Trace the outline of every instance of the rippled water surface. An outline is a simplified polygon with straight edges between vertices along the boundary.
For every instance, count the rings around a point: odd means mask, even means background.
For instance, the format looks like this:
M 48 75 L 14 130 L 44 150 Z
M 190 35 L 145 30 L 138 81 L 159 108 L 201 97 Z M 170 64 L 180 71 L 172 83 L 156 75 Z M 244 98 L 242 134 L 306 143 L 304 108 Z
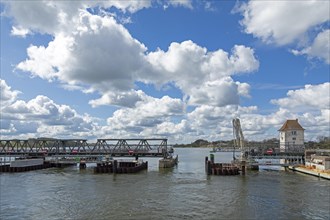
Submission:
M 173 169 L 163 170 L 158 169 L 158 158 L 142 158 L 150 163 L 148 170 L 135 174 L 93 174 L 92 165 L 88 165 L 87 169 L 80 171 L 78 167 L 57 168 L 21 173 L 6 173 L 0 174 L 0 219 L 126 219 L 330 219 L 330 181 L 289 171 L 273 170 L 264 169 L 257 172 L 249 172 L 244 176 L 206 176 L 204 168 L 205 156 L 209 156 L 209 149 L 175 149 L 175 153 L 179 155 L 179 165 Z M 215 154 L 215 161 L 230 162 L 233 153 L 226 152 Z

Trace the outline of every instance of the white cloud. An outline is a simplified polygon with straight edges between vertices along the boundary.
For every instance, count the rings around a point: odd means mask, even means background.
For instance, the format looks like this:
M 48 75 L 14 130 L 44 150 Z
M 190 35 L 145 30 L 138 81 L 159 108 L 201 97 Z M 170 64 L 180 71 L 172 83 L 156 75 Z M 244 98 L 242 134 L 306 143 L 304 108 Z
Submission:
M 18 64 L 16 68 L 24 71 L 29 72 L 34 76 L 37 76 L 43 79 L 52 80 L 61 77 L 60 73 L 64 72 L 65 73 L 67 69 L 70 69 L 70 67 L 66 65 L 72 56 L 71 51 L 70 51 L 74 44 L 74 38 L 70 37 L 61 34 L 55 37 L 54 41 L 49 42 L 48 47 L 41 46 L 37 47 L 32 45 L 27 49 L 28 59 Z
M 329 136 L 330 112 L 330 82 L 316 85 L 306 85 L 303 89 L 291 90 L 287 93 L 287 97 L 282 98 L 275 100 L 271 100 L 271 103 L 275 104 L 279 106 L 279 110 L 273 115 L 273 118 L 290 119 L 299 119 L 300 124 L 305 128 L 306 140 L 315 140 L 319 136 Z
M 237 104 L 239 103 L 238 88 L 237 84 L 229 77 L 227 77 L 222 79 L 214 81 L 208 81 L 195 86 L 194 85 L 189 94 L 190 98 L 188 103 L 192 105 L 208 104 L 214 106 L 221 106 Z
M 21 92 L 16 90 L 12 90 L 10 86 L 9 87 L 5 81 L 5 80 L 0 79 L 0 103 L 1 109 L 7 106 L 12 103 L 16 100 L 18 96 Z
M 141 91 L 138 94 L 141 100 L 137 101 L 134 108 L 122 108 L 115 111 L 112 116 L 107 119 L 107 125 L 99 125 L 100 120 L 87 115 L 80 115 L 69 106 L 56 103 L 46 96 L 38 96 L 28 101 L 17 99 L 18 91 L 12 90 L 3 79 L 1 82 L 2 100 L 7 102 L 6 106 L 1 105 L 1 116 L 0 131 L 2 138 L 23 138 L 35 137 L 82 138 L 123 137 L 121 138 L 161 137 L 168 138 L 171 143 L 188 143 L 203 138 L 211 141 L 232 139 L 232 118 L 240 117 L 244 135 L 249 140 L 259 140 L 278 137 L 278 130 L 287 119 L 297 119 L 306 130 L 306 140 L 314 139 L 321 135 L 328 136 L 330 118 L 329 95 L 330 83 L 315 85 L 307 85 L 302 89 L 288 91 L 287 97 L 271 101 L 280 107 L 273 113 L 265 115 L 259 114 L 257 106 L 244 107 L 236 105 L 229 105 L 221 107 L 211 106 L 207 104 L 198 106 L 189 113 L 185 113 L 185 103 L 181 100 L 168 97 L 156 98 L 148 96 Z
M 236 83 L 238 87 L 237 86 L 238 93 L 241 97 L 242 96 L 250 98 L 251 97 L 249 93 L 250 89 L 250 85 L 246 83 L 244 83 L 236 82 Z
M 173 5 L 171 6 L 177 7 L 181 6 L 191 9 L 193 9 L 192 0 L 167 0 L 166 2 L 168 5 L 165 4 L 164 6 L 165 10 L 168 6 L 169 5 Z
M 235 83 L 230 76 L 239 73 L 246 73 L 254 71 L 258 69 L 259 63 L 254 56 L 254 50 L 250 48 L 240 45 L 235 45 L 230 54 L 220 49 L 213 52 L 208 52 L 206 48 L 203 48 L 191 41 L 185 41 L 181 43 L 172 43 L 169 47 L 167 52 L 160 50 L 154 52 L 150 52 L 147 56 L 148 61 L 156 71 L 154 75 L 142 78 L 142 81 L 151 82 L 158 84 L 165 84 L 172 81 L 178 88 L 182 90 L 184 94 L 190 97 L 189 104 L 206 104 L 208 101 L 210 105 L 221 106 L 229 104 L 238 104 L 240 95 L 243 87 L 240 87 L 240 92 L 238 92 L 238 83 Z M 245 89 L 245 96 L 248 96 L 247 89 Z M 249 87 L 245 83 L 245 88 Z
M 7 105 L 1 105 L 1 134 L 12 135 L 19 137 L 34 135 L 60 137 L 105 137 L 109 136 L 122 137 L 140 137 L 163 136 L 179 142 L 189 142 L 199 138 L 213 140 L 232 139 L 232 117 L 240 117 L 242 121 L 243 131 L 248 139 L 256 139 L 277 137 L 277 130 L 286 119 L 298 118 L 310 133 L 317 131 L 316 124 L 323 128 L 318 135 L 324 134 L 328 129 L 329 118 L 328 97 L 325 93 L 330 84 L 307 86 L 303 89 L 290 91 L 286 97 L 271 101 L 280 108 L 270 115 L 260 115 L 256 106 L 242 107 L 238 105 L 240 96 L 249 97 L 250 84 L 234 81 L 232 77 L 236 74 L 245 74 L 258 70 L 259 64 L 253 49 L 242 45 L 236 45 L 228 52 L 221 49 L 210 51 L 189 40 L 180 43 L 174 42 L 170 44 L 167 51 L 160 50 L 150 51 L 140 42 L 131 36 L 127 29 L 110 14 L 95 15 L 88 13 L 84 2 L 74 1 L 69 3 L 57 1 L 43 1 L 18 4 L 11 3 L 10 13 L 16 20 L 15 27 L 31 31 L 51 34 L 54 38 L 47 46 L 30 46 L 27 51 L 28 58 L 17 65 L 17 69 L 29 72 L 34 76 L 51 81 L 60 81 L 65 88 L 80 89 L 84 92 L 97 92 L 101 96 L 89 102 L 93 107 L 101 105 L 113 105 L 127 107 L 116 110 L 104 126 L 100 126 L 97 119 L 87 115 L 80 115 L 72 107 L 56 103 L 51 98 L 41 95 L 27 101 L 17 99 L 18 91 L 13 91 L 2 79 L 1 84 L 1 101 Z M 278 4 L 270 15 L 274 19 L 269 19 L 266 12 L 265 25 L 258 27 L 260 18 L 258 13 L 271 8 L 273 2 L 259 2 L 254 1 L 247 4 L 245 9 L 249 12 L 245 22 L 247 32 L 251 33 L 265 41 L 281 45 L 293 42 L 312 27 L 320 23 L 322 19 L 314 16 L 308 21 L 302 19 L 298 29 L 293 29 L 291 34 L 283 20 L 275 19 L 283 15 L 281 9 L 283 3 Z M 137 80 L 161 87 L 170 83 L 180 89 L 184 96 L 183 100 L 167 97 L 158 98 L 150 97 L 140 90 L 135 90 L 134 84 Z M 101 3 L 107 7 L 116 7 L 128 12 L 135 12 L 141 8 L 150 7 L 150 1 L 109 1 Z M 318 44 L 324 42 L 324 35 L 319 35 L 311 46 L 308 55 L 322 57 Z M 197 106 L 186 114 L 186 104 Z M 189 6 L 189 1 L 181 1 L 176 3 Z M 302 110 L 307 107 L 313 110 L 307 113 Z M 290 5 L 288 10 L 292 13 Z
M 117 130 L 134 129 L 140 132 L 145 128 L 152 127 L 163 122 L 167 120 L 172 116 L 176 116 L 183 115 L 184 111 L 184 103 L 179 99 L 175 99 L 165 96 L 159 99 L 155 98 L 145 95 L 142 96 L 143 100 L 138 102 L 137 101 L 135 108 L 123 108 L 118 110 L 113 113 L 113 116 L 107 119 L 107 123 L 113 130 Z
M 17 96 L 19 92 L 11 89 L 4 80 L 1 80 L 1 107 L 0 130 L 2 138 L 10 137 L 12 138 L 14 134 L 16 138 L 39 137 L 43 136 L 52 137 L 93 137 L 98 129 L 97 119 L 93 118 L 88 115 L 80 115 L 72 108 L 66 105 L 61 105 L 56 103 L 48 97 L 40 95 L 28 101 L 19 100 Z
M 90 104 L 94 107 L 96 107 L 102 105 L 113 105 L 125 107 L 134 107 L 138 101 L 142 101 L 143 97 L 145 96 L 144 92 L 140 90 L 136 91 L 137 90 L 130 90 L 132 91 L 124 92 L 116 92 L 118 93 L 112 92 L 104 93 L 101 98 L 94 100 L 92 100 L 88 103 Z
M 13 26 L 11 32 L 12 35 L 17 36 L 24 37 L 22 38 L 27 37 L 25 36 L 31 32 L 27 29 L 21 27 L 17 27 Z
M 324 30 L 324 31 L 319 33 L 310 46 L 299 51 L 300 50 L 292 50 L 292 53 L 296 55 L 302 55 L 306 54 L 307 56 L 311 58 L 315 57 L 319 58 L 323 60 L 327 63 L 330 64 L 330 31 L 328 28 L 328 30 Z
M 109 8 L 114 7 L 124 12 L 128 12 L 133 13 L 145 8 L 151 7 L 151 0 L 138 1 L 134 0 L 116 1 L 108 0 L 110 1 L 52 1 L 42 0 L 40 1 L 11 1 L 5 2 L 6 6 L 5 15 L 13 17 L 15 19 L 15 23 L 19 25 L 21 30 L 26 30 L 55 35 L 54 34 L 60 31 L 70 31 L 72 26 L 77 22 L 79 12 L 88 8 Z M 100 13 L 105 13 L 105 10 L 100 10 Z
M 318 58 L 330 64 L 330 57 L 329 53 L 330 47 L 330 37 L 329 30 L 321 31 L 322 27 L 327 28 L 326 23 L 330 21 L 330 1 L 323 1 L 311 0 L 309 1 L 251 1 L 242 4 L 238 4 L 233 11 L 236 12 L 240 12 L 244 17 L 240 22 L 244 29 L 245 33 L 250 34 L 268 44 L 273 44 L 281 46 L 294 44 L 295 49 L 290 49 L 291 52 L 296 55 L 301 55 L 306 54 L 310 58 Z M 314 39 L 314 33 L 318 36 Z
M 313 110 L 328 109 L 330 108 L 329 104 L 330 102 L 330 82 L 317 85 L 305 85 L 305 87 L 301 89 L 295 90 L 291 90 L 287 93 L 287 97 L 275 100 L 271 100 L 271 103 L 278 105 L 282 108 L 290 109 L 292 111 L 297 112 L 295 111 L 301 112 L 309 110 Z
M 124 12 L 129 11 L 127 12 L 134 13 L 145 8 L 148 8 L 152 6 L 152 0 L 142 0 L 144 1 L 129 0 L 121 1 L 123 0 L 112 1 L 114 0 L 111 0 L 107 1 L 99 1 L 99 4 L 106 8 L 115 7 L 118 9 L 122 10 Z
M 97 91 L 107 92 L 113 90 L 131 90 L 134 86 L 134 77 L 143 64 L 143 54 L 146 49 L 143 45 L 133 38 L 123 26 L 119 24 L 111 17 L 101 17 L 96 15 L 92 15 L 87 12 L 81 12 L 79 20 L 76 24 L 76 31 L 73 33 L 60 33 L 55 36 L 54 40 L 49 43 L 47 47 L 41 46 L 30 46 L 28 49 L 28 59 L 18 64 L 17 69 L 30 72 L 35 76 L 50 80 L 58 79 L 72 85 L 89 85 Z
M 291 43 L 297 40 L 302 40 L 308 30 L 329 20 L 329 11 L 330 5 L 329 1 L 249 1 L 248 3 L 242 4 L 239 10 L 243 15 L 244 17 L 241 23 L 244 28 L 246 33 L 251 34 L 267 43 L 274 43 L 279 45 L 283 45 Z
M 76 28 L 74 32 L 67 33 L 61 32 L 55 35 L 54 40 L 49 43 L 47 47 L 41 46 L 29 46 L 28 51 L 28 59 L 18 64 L 16 68 L 24 71 L 31 72 L 33 76 L 37 76 L 51 81 L 57 79 L 67 84 L 69 88 L 88 88 L 93 91 L 98 91 L 103 95 L 100 99 L 89 101 L 94 106 L 108 104 L 134 106 L 134 103 L 127 103 L 127 101 L 138 101 L 132 97 L 135 80 L 158 85 L 165 85 L 172 82 L 188 96 L 191 104 L 204 104 L 210 98 L 212 105 L 222 106 L 229 104 L 238 104 L 239 95 L 248 96 L 247 84 L 238 91 L 239 83 L 235 83 L 229 76 L 234 74 L 251 72 L 258 69 L 259 63 L 254 56 L 254 49 L 240 45 L 235 45 L 230 54 L 220 49 L 213 52 L 199 46 L 191 41 L 185 41 L 181 43 L 172 43 L 169 47 L 167 52 L 160 50 L 148 53 L 146 47 L 131 36 L 127 30 L 113 18 L 108 16 L 102 17 L 81 11 L 79 17 L 75 24 Z

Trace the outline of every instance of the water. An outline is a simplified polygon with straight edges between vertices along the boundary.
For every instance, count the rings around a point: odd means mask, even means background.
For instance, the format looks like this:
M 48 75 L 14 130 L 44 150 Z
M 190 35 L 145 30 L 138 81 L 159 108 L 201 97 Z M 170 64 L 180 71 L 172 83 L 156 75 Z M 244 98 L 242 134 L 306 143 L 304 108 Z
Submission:
M 71 167 L 60 169 L 55 168 L 21 173 L 6 173 L 0 174 L 0 219 L 43 219 L 168 219 L 325 219 L 329 219 L 330 213 L 330 181 L 306 175 L 288 171 L 272 170 L 261 170 L 257 172 L 249 172 L 244 176 L 206 176 L 204 168 L 205 156 L 209 156 L 209 149 L 175 149 L 175 153 L 179 155 L 179 165 L 173 169 L 165 170 L 158 170 L 158 158 L 147 158 L 149 165 L 148 170 L 137 174 L 123 174 L 119 175 L 107 174 L 94 174 L 90 164 L 86 170 L 80 171 L 78 167 Z M 219 152 L 215 154 L 215 161 L 230 162 L 233 153 L 228 152 Z

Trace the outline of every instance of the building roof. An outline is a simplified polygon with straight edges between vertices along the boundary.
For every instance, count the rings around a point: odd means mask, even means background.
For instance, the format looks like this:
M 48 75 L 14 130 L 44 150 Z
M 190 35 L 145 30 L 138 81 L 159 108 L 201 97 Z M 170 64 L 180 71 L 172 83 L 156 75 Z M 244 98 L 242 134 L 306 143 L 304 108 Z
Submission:
M 279 130 L 280 131 L 295 130 L 306 130 L 298 123 L 298 119 L 294 119 L 296 120 L 287 120 Z

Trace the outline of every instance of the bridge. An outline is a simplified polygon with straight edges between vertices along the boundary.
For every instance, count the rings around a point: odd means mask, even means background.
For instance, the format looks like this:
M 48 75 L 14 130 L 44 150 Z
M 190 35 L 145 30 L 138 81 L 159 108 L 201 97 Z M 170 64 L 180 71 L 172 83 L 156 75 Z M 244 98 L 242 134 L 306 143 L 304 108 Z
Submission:
M 154 157 L 166 157 L 169 153 L 170 148 L 168 148 L 167 139 L 157 139 L 153 138 L 149 139 L 97 139 L 97 142 L 93 144 L 89 144 L 86 139 L 56 139 L 40 138 L 41 139 L 18 140 L 20 139 L 4 140 L 0 140 L 0 157 L 19 157 L 23 158 L 34 157 L 80 157 L 93 158 L 108 155 L 114 157 L 140 156 L 147 157 L 145 156 Z
M 280 152 L 279 147 L 277 148 L 271 148 L 271 151 L 270 149 L 266 147 L 262 148 L 261 149 L 259 145 L 257 152 L 255 149 L 257 148 L 249 148 L 255 150 L 245 151 L 245 157 L 251 166 L 252 165 L 273 166 L 282 166 L 286 167 L 291 165 L 304 164 L 305 160 L 304 148 L 295 148 L 296 150 L 289 149 L 283 152 Z

